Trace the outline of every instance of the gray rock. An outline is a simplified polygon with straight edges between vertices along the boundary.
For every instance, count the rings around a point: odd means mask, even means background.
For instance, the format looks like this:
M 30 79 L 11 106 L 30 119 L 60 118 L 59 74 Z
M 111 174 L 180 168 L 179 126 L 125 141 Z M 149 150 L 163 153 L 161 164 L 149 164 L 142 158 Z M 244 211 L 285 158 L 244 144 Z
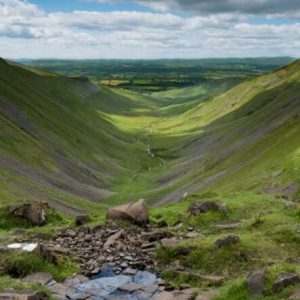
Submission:
M 35 273 L 28 276 L 24 278 L 24 281 L 31 282 L 29 283 L 39 284 L 43 286 L 45 286 L 51 282 L 53 281 L 53 277 L 50 273 L 40 272 L 39 273 Z
M 141 284 L 133 283 L 127 283 L 129 284 L 125 284 L 119 287 L 119 290 L 124 291 L 130 293 L 134 292 L 138 290 L 141 290 L 143 286 Z
M 257 270 L 259 271 L 255 271 L 249 274 L 247 278 L 247 285 L 252 295 L 263 295 L 264 291 L 265 291 L 266 277 L 266 271 L 264 270 Z
M 89 215 L 87 214 L 78 214 L 80 215 L 76 215 L 75 219 L 75 223 L 78 227 L 79 226 L 86 224 L 89 220 Z
M 229 235 L 229 236 L 219 239 L 215 241 L 214 246 L 217 249 L 219 249 L 224 247 L 231 246 L 235 244 L 239 243 L 240 239 L 239 236 L 235 235 Z
M 0 293 L 0 299 L 3 300 L 48 300 L 49 298 L 45 293 L 41 292 L 32 292 L 28 291 L 26 292 L 16 291 L 12 291 L 14 292 L 10 292 Z
M 191 203 L 191 204 L 188 211 L 191 215 L 196 216 L 201 215 L 199 214 L 205 213 L 209 211 L 215 211 L 220 212 L 226 215 L 228 212 L 227 206 L 225 203 L 218 201 L 213 201 L 209 200 L 211 201 L 198 201 Z
M 300 300 L 300 290 L 296 291 L 287 299 L 292 300 Z
M 220 295 L 221 294 L 217 291 L 212 290 L 210 291 L 201 292 L 200 295 L 199 293 L 195 300 L 211 300 Z
M 156 298 L 155 296 L 155 300 L 176 300 L 172 293 L 168 292 L 164 292 L 160 293 Z
M 282 272 L 277 275 L 277 278 L 273 286 L 274 293 L 275 292 L 279 292 L 285 288 L 289 286 L 294 285 L 300 283 L 300 276 L 299 274 L 284 272 Z

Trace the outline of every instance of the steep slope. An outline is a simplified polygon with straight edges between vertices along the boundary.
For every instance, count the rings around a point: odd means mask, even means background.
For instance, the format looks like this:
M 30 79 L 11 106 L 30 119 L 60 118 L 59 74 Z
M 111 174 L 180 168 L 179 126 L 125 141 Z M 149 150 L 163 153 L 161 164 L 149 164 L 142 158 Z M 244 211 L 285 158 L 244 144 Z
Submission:
M 103 118 L 101 114 L 112 102 L 117 110 L 124 108 L 130 109 L 144 107 L 145 103 L 135 103 L 106 89 L 100 89 L 83 78 L 68 78 L 45 73 L 37 74 L 16 65 L 9 64 L 1 59 L 0 64 L 0 196 L 1 203 L 35 198 L 49 201 L 54 206 L 75 214 L 79 208 L 95 208 L 93 201 L 97 202 L 114 194 L 109 185 L 113 178 L 126 176 L 128 167 L 126 162 L 130 161 L 130 167 L 135 168 L 146 155 L 144 150 L 145 146 L 132 143 L 132 137 L 122 132 L 111 123 Z M 127 107 L 128 102 L 131 106 Z
M 172 147 L 173 153 L 176 148 L 178 158 L 171 162 L 174 172 L 166 171 L 160 179 L 160 183 L 164 187 L 164 191 L 159 191 L 165 195 L 160 199 L 159 203 L 179 200 L 186 192 L 226 190 L 230 191 L 253 188 L 260 190 L 276 184 L 281 185 L 287 184 L 296 186 L 299 181 L 298 169 L 300 165 L 299 157 L 300 107 L 300 62 L 298 61 L 286 67 L 266 75 L 245 82 L 208 102 L 202 103 L 182 115 L 162 121 L 158 126 L 160 132 Z M 154 139 L 152 144 L 160 148 L 159 142 Z M 159 152 L 162 155 L 169 155 L 168 150 Z M 280 174 L 275 178 L 271 177 L 274 172 Z M 170 193 L 166 193 L 167 189 Z

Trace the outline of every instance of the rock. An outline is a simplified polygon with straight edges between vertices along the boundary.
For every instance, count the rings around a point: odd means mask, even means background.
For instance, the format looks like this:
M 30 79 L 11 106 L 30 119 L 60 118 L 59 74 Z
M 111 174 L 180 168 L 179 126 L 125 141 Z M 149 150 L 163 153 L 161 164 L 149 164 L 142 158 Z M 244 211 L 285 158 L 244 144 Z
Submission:
M 217 291 L 212 290 L 210 291 L 201 292 L 200 295 L 199 293 L 195 300 L 211 300 L 220 295 L 221 294 Z
M 113 220 L 126 220 L 130 221 L 139 225 L 144 225 L 148 223 L 149 221 L 149 217 L 148 208 L 145 200 L 142 199 L 137 202 L 110 208 L 108 212 L 108 219 Z
M 159 294 L 155 299 L 156 300 L 175 300 L 175 298 L 172 293 L 168 292 L 163 292 Z
M 64 248 L 59 245 L 52 245 L 40 244 L 37 249 L 37 250 L 42 257 L 50 262 L 54 264 L 57 264 L 59 261 L 59 257 L 62 256 L 67 256 L 71 253 L 70 252 L 68 249 Z
M 49 273 L 41 272 L 37 273 L 35 273 L 27 276 L 27 277 L 24 278 L 24 281 L 31 282 L 29 283 L 39 284 L 43 286 L 45 286 L 53 280 L 53 276 Z
M 65 298 L 69 297 L 75 293 L 75 289 L 69 287 L 65 285 L 58 283 L 55 284 L 49 287 L 49 289 L 54 296 L 54 298 L 56 297 Z
M 165 238 L 161 240 L 161 245 L 166 248 L 172 248 L 176 246 L 180 243 L 180 240 L 179 240 L 175 238 Z
M 209 211 L 215 211 L 220 212 L 226 215 L 228 212 L 227 206 L 225 203 L 217 201 L 198 201 L 191 203 L 191 204 L 188 210 L 191 215 L 196 216 L 201 215 L 199 214 L 205 213 Z
M 185 236 L 187 238 L 191 238 L 191 239 L 199 237 L 201 235 L 199 233 L 195 231 L 190 231 L 192 232 L 188 232 Z
M 294 285 L 300 283 L 300 276 L 299 274 L 284 272 L 282 272 L 277 275 L 277 278 L 273 286 L 274 293 L 275 292 L 279 292 L 285 288 L 291 285 Z
M 124 291 L 130 293 L 131 293 L 138 290 L 142 289 L 143 286 L 140 284 L 133 283 L 130 283 L 123 285 L 119 287 L 119 290 Z
M 78 214 L 80 215 L 76 215 L 75 220 L 75 224 L 78 226 L 80 226 L 87 223 L 89 220 L 89 215 L 87 214 Z
M 298 209 L 300 206 L 300 204 L 296 202 L 292 201 L 286 201 L 285 204 L 285 209 L 294 210 Z
M 160 240 L 164 238 L 170 237 L 172 236 L 170 232 L 166 231 L 152 231 L 150 232 L 143 232 L 141 235 L 141 239 L 145 241 L 152 242 L 154 242 Z
M 133 276 L 134 275 L 138 272 L 136 271 L 138 270 L 130 268 L 126 268 L 122 273 L 122 274 L 127 275 Z
M 71 277 L 66 279 L 63 284 L 68 287 L 72 288 L 77 285 L 79 285 L 85 283 L 89 281 L 89 278 L 80 274 L 76 274 L 78 275 L 75 275 Z
M 147 292 L 145 293 L 154 294 L 159 288 L 160 287 L 156 284 L 151 284 L 153 285 L 148 285 L 144 287 L 143 286 L 143 291 Z
M 108 238 L 104 245 L 104 249 L 108 248 L 109 247 L 113 244 L 114 244 L 116 240 L 117 240 L 121 237 L 124 232 L 125 231 L 121 230 L 117 232 Z
M 194 299 L 194 296 L 196 292 L 196 290 L 192 288 L 187 288 L 189 289 L 185 289 L 180 291 L 175 291 L 173 292 L 173 296 L 174 296 L 176 300 L 190 300 Z
M 292 300 L 300 300 L 300 290 L 296 291 L 287 299 Z
M 259 270 L 250 273 L 247 278 L 247 284 L 249 291 L 250 289 L 251 294 L 256 296 L 259 295 L 263 295 L 264 291 L 265 291 L 266 277 L 266 271 L 264 270 Z
M 233 229 L 240 227 L 243 223 L 242 221 L 238 220 L 234 220 L 232 221 L 228 221 L 217 224 L 215 226 L 216 229 L 224 230 L 228 230 Z
M 41 226 L 45 224 L 46 222 L 46 208 L 48 208 L 47 204 L 43 203 L 35 202 L 31 203 L 26 203 L 9 206 L 8 209 L 10 214 L 15 217 L 19 217 L 24 219 L 31 223 L 33 225 Z
M 0 293 L 0 299 L 3 300 L 48 300 L 49 298 L 45 293 L 41 292 L 7 292 L 3 293 Z
M 224 247 L 231 246 L 235 244 L 239 243 L 240 239 L 239 236 L 235 235 L 229 235 L 229 236 L 219 239 L 216 242 L 215 240 L 214 247 L 217 249 L 219 249 Z

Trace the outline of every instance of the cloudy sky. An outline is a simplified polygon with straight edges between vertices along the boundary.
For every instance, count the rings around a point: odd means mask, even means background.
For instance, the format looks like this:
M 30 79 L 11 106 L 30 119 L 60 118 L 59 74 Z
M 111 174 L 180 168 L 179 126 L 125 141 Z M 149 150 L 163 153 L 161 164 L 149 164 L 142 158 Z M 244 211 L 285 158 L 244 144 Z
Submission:
M 189 58 L 214 57 L 287 56 L 300 57 L 300 0 L 123 0 L 0 0 L 0 56 L 7 58 Z

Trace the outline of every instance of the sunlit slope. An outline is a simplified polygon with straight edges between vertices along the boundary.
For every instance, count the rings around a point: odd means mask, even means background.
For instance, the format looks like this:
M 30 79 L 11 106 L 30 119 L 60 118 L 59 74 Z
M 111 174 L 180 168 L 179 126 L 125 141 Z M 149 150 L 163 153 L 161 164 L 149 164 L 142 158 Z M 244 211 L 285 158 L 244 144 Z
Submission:
M 136 108 L 144 108 L 144 103 L 133 103 L 131 108 L 126 107 L 131 101 L 106 89 L 101 89 L 91 84 L 88 80 L 81 78 L 69 78 L 44 74 L 40 76 L 16 65 L 12 65 L 0 60 L 0 198 L 1 202 L 8 202 L 35 198 L 49 201 L 58 207 L 69 212 L 75 211 L 79 208 L 95 207 L 93 203 L 113 195 L 114 191 L 111 182 L 118 177 L 127 176 L 130 168 L 140 167 L 140 162 L 145 160 L 146 154 L 144 145 L 132 142 L 134 137 L 124 133 L 110 122 L 103 118 L 103 113 L 112 105 L 117 110 L 124 111 Z
M 283 184 L 299 183 L 300 158 L 299 154 L 300 142 L 300 62 L 298 61 L 286 67 L 266 75 L 245 82 L 208 102 L 201 103 L 183 114 L 171 117 L 167 120 L 163 120 L 158 124 L 159 128 L 160 138 L 153 137 L 153 147 L 158 149 L 159 155 L 164 156 L 172 155 L 177 157 L 168 163 L 169 169 L 162 171 L 158 181 L 161 187 L 157 193 L 158 202 L 175 201 L 179 199 L 187 192 L 224 190 L 229 191 L 236 191 L 242 189 L 255 189 L 260 190 L 265 187 Z M 162 137 L 171 150 L 161 144 Z M 274 173 L 279 175 L 273 177 Z

